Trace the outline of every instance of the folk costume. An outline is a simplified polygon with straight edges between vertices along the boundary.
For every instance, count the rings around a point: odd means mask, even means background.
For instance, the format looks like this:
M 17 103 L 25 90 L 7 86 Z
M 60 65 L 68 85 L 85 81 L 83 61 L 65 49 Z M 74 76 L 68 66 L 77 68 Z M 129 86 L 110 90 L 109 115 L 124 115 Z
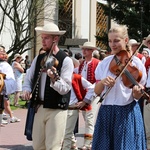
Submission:
M 132 47 L 135 47 L 134 46 L 138 48 L 138 46 L 141 44 L 134 39 L 130 39 L 129 41 L 129 45 Z M 136 55 L 142 62 L 145 66 L 146 59 L 143 55 L 138 52 L 137 51 Z M 132 48 L 134 52 L 136 50 L 137 49 L 133 48 Z
M 93 97 L 95 96 L 94 92 L 93 91 L 93 95 L 92 104 L 91 102 L 92 109 L 89 111 L 82 111 L 83 116 L 85 121 L 85 129 L 84 140 L 84 144 L 86 147 L 90 147 L 92 141 L 94 129 L 95 119 L 96 114 L 98 105 L 97 106 L 97 101 L 98 99 Z M 88 62 L 87 62 L 84 60 L 79 67 L 76 73 L 83 75 L 81 76 L 83 77 L 88 81 L 93 84 L 96 82 L 95 75 L 95 70 L 97 66 L 100 61 L 101 60 L 95 59 L 97 58 L 92 58 L 92 60 Z
M 115 85 L 112 88 L 103 101 L 98 114 L 94 132 L 93 140 L 92 145 L 92 150 L 126 150 L 146 150 L 146 144 L 145 137 L 143 120 L 138 102 L 133 97 L 132 93 L 132 89 L 125 86 L 124 85 L 120 76 L 116 81 Z M 109 67 L 110 63 L 115 55 L 111 55 L 107 57 L 97 66 L 95 73 L 96 80 L 99 81 L 107 77 L 108 76 L 115 78 L 116 76 L 110 72 Z M 138 68 L 142 73 L 142 77 L 140 83 L 140 84 L 145 85 L 146 79 L 146 71 L 144 66 L 140 60 L 135 56 L 133 58 L 132 64 Z M 107 87 L 106 86 L 101 94 L 105 93 L 107 91 Z
M 96 82 L 95 75 L 95 70 L 97 66 L 100 61 L 98 59 L 94 58 L 91 59 L 93 60 L 88 63 L 85 62 L 87 61 L 83 61 L 79 67 L 79 69 L 78 73 L 84 75 L 85 79 L 87 79 L 91 84 L 92 82 L 92 84 Z
M 94 86 L 88 81 L 81 76 L 82 75 L 77 74 L 73 74 L 72 85 L 70 101 L 68 111 L 67 122 L 65 134 L 65 138 L 64 138 L 62 150 L 65 150 L 73 148 L 75 149 L 75 147 L 71 147 L 72 143 L 72 138 L 74 137 L 74 133 L 73 133 L 77 119 L 78 118 L 79 108 L 77 108 L 76 103 L 80 102 L 81 101 L 85 101 L 86 103 L 86 105 L 82 108 L 80 110 L 87 111 L 91 110 L 92 108 L 90 104 L 91 104 L 91 100 L 93 96 L 94 88 Z
M 73 68 L 74 68 L 72 60 L 64 52 L 59 49 L 57 44 L 59 41 L 59 36 L 64 34 L 67 31 L 60 31 L 57 25 L 53 23 L 48 23 L 41 27 L 36 27 L 35 30 L 41 34 L 43 47 L 45 47 L 46 52 L 35 57 L 28 72 L 27 73 L 27 77 L 25 77 L 25 81 L 23 87 L 24 97 L 28 99 L 31 92 L 32 93 L 31 106 L 36 106 L 36 112 L 34 118 L 32 135 L 33 141 L 33 146 L 34 150 L 44 149 L 49 150 L 59 150 L 61 149 L 65 131 L 67 118 L 67 112 L 70 96 Z M 50 77 L 52 70 L 50 63 L 46 69 L 46 63 L 43 63 L 48 54 L 48 59 L 54 56 L 59 62 L 57 66 L 51 65 L 56 69 L 56 73 L 55 78 Z M 52 51 L 52 55 L 49 57 L 49 53 L 48 49 Z M 51 45 L 52 48 L 48 47 Z M 50 71 L 48 74 L 48 70 Z M 53 75 L 54 77 L 54 72 Z
M 31 103 L 33 106 L 37 104 L 40 105 L 35 115 L 33 127 L 33 139 L 35 139 L 35 142 L 39 142 L 39 138 L 37 138 L 37 134 L 39 131 L 41 136 L 40 139 L 44 138 L 44 130 L 42 134 L 41 135 L 42 126 L 44 129 L 45 123 L 43 122 L 44 120 L 47 122 L 46 125 L 47 131 L 49 136 L 47 140 L 48 143 L 55 144 L 56 147 L 59 147 L 61 143 L 56 143 L 56 141 L 62 141 L 63 135 L 59 134 L 59 130 L 64 130 L 65 129 L 67 114 L 67 110 L 69 102 L 70 94 L 69 89 L 70 91 L 70 87 L 69 85 L 63 86 L 61 85 L 70 84 L 71 84 L 71 81 L 69 81 L 71 78 L 70 73 L 73 69 L 73 63 L 70 67 L 66 64 L 71 64 L 72 60 L 68 57 L 66 55 L 63 51 L 60 50 L 55 57 L 57 58 L 59 62 L 58 71 L 60 71 L 60 75 L 61 79 L 54 84 L 51 83 L 49 78 L 46 74 L 45 70 L 41 70 L 40 63 L 42 59 L 46 53 L 40 55 L 34 59 L 30 69 L 27 75 L 25 83 L 23 86 L 23 90 L 27 90 L 32 91 L 33 86 L 38 78 L 38 74 L 42 71 L 42 74 L 40 80 L 36 86 L 36 87 L 31 99 Z M 53 128 L 57 128 L 58 130 L 56 133 L 53 133 Z M 49 115 L 48 116 L 43 118 L 41 114 Z M 69 69 L 65 73 L 61 72 L 65 69 Z M 58 92 L 57 92 L 60 88 L 61 90 L 62 91 Z M 52 126 L 49 130 L 48 126 Z M 60 119 L 63 117 L 65 119 Z M 44 119 L 48 119 L 47 121 Z M 61 124 L 61 128 L 60 126 L 59 124 Z M 58 132 L 59 136 L 57 134 Z M 66 81 L 67 83 L 64 82 Z

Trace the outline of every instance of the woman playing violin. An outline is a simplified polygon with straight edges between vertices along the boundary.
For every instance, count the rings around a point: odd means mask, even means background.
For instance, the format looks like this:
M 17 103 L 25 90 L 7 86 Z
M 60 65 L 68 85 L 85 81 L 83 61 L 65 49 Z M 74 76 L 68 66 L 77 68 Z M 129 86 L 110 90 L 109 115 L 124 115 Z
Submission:
M 110 69 L 111 64 L 115 56 L 122 50 L 127 50 L 130 54 L 130 48 L 128 45 L 128 41 L 129 39 L 128 34 L 127 27 L 123 25 L 116 25 L 110 29 L 108 33 L 109 45 L 112 54 L 104 59 L 98 66 L 95 72 L 97 83 L 95 87 L 95 92 L 97 95 L 101 95 L 107 91 L 107 89 L 111 87 L 110 91 L 102 102 L 97 118 L 94 134 L 92 146 L 92 150 L 146 150 L 146 145 L 144 129 L 143 121 L 140 108 L 138 103 L 138 99 L 142 96 L 141 90 L 145 84 L 146 80 L 146 71 L 144 66 L 140 60 L 135 56 L 132 57 L 131 65 L 135 66 L 139 70 L 143 73 L 142 74 L 139 84 L 131 87 L 125 86 L 122 75 L 117 78 L 117 75 L 113 73 Z

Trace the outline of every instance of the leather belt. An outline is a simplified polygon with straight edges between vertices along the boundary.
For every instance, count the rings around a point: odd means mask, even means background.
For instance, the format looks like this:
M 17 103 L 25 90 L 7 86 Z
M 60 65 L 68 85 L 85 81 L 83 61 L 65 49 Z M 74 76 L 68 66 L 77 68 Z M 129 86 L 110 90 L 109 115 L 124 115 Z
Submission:
M 35 114 L 37 112 L 40 106 L 44 104 L 44 101 L 40 99 L 38 99 L 37 105 L 35 107 Z
M 39 104 L 37 105 L 43 105 L 44 104 L 44 100 L 38 99 L 37 103 Z

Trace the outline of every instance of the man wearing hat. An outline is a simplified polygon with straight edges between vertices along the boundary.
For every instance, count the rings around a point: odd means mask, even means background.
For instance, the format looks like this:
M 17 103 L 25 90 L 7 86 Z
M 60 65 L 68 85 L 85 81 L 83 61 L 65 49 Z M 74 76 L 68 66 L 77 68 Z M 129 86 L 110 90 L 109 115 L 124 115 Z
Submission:
M 97 66 L 100 61 L 101 60 L 92 57 L 93 51 L 97 49 L 94 45 L 93 43 L 89 42 L 85 42 L 81 47 L 81 45 L 79 46 L 82 50 L 83 57 L 85 58 L 84 60 L 76 70 L 75 68 L 75 72 L 82 75 L 83 77 L 91 83 L 94 84 L 96 82 L 95 77 L 95 70 Z M 98 100 L 94 99 L 95 100 L 91 103 L 92 107 L 92 110 L 86 111 L 82 111 L 83 116 L 85 121 L 85 129 L 84 140 L 84 144 L 82 148 L 80 149 L 88 149 L 92 146 L 91 145 L 93 134 L 95 121 L 95 117 L 97 109 L 97 104 Z M 95 96 L 93 92 L 93 97 Z
M 35 106 L 36 112 L 34 118 L 32 136 L 33 142 L 33 146 L 34 150 L 46 149 L 47 150 L 60 150 L 62 145 L 62 141 L 64 137 L 67 115 L 67 110 L 70 96 L 71 82 L 72 81 L 73 65 L 72 60 L 64 52 L 59 49 L 58 44 L 60 36 L 64 34 L 67 31 L 60 31 L 57 25 L 53 23 L 49 23 L 41 27 L 36 27 L 35 29 L 41 36 L 42 43 L 42 47 L 46 52 L 35 57 L 27 74 L 23 87 L 23 98 L 31 101 L 31 106 Z M 54 61 L 50 60 L 57 60 L 58 64 L 54 66 Z
M 129 42 L 129 46 L 131 46 L 131 49 L 133 53 L 137 50 L 140 44 L 141 43 L 139 43 L 134 39 L 130 39 Z M 145 65 L 146 59 L 144 56 L 137 51 L 135 55 L 136 56 L 141 60 L 144 65 Z

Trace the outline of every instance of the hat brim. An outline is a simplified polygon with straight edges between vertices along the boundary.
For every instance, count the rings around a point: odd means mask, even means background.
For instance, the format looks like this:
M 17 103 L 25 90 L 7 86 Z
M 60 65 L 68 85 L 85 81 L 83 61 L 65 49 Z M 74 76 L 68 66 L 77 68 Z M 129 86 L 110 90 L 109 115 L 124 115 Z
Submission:
M 137 46 L 141 44 L 139 43 L 133 43 L 132 45 L 131 43 L 131 47 L 133 45 L 137 45 Z
M 97 47 L 89 46 L 83 46 L 79 45 L 80 48 L 83 49 L 90 49 L 94 50 L 98 48 Z
M 100 52 L 107 52 L 107 50 L 100 50 Z
M 36 27 L 35 30 L 39 33 L 41 33 L 53 35 L 62 35 L 66 33 L 65 29 L 64 31 L 47 31 L 42 28 L 44 27 Z
M 17 56 L 19 57 L 14 57 L 16 58 L 12 59 L 13 61 L 17 59 L 18 58 L 23 58 L 21 56 Z

